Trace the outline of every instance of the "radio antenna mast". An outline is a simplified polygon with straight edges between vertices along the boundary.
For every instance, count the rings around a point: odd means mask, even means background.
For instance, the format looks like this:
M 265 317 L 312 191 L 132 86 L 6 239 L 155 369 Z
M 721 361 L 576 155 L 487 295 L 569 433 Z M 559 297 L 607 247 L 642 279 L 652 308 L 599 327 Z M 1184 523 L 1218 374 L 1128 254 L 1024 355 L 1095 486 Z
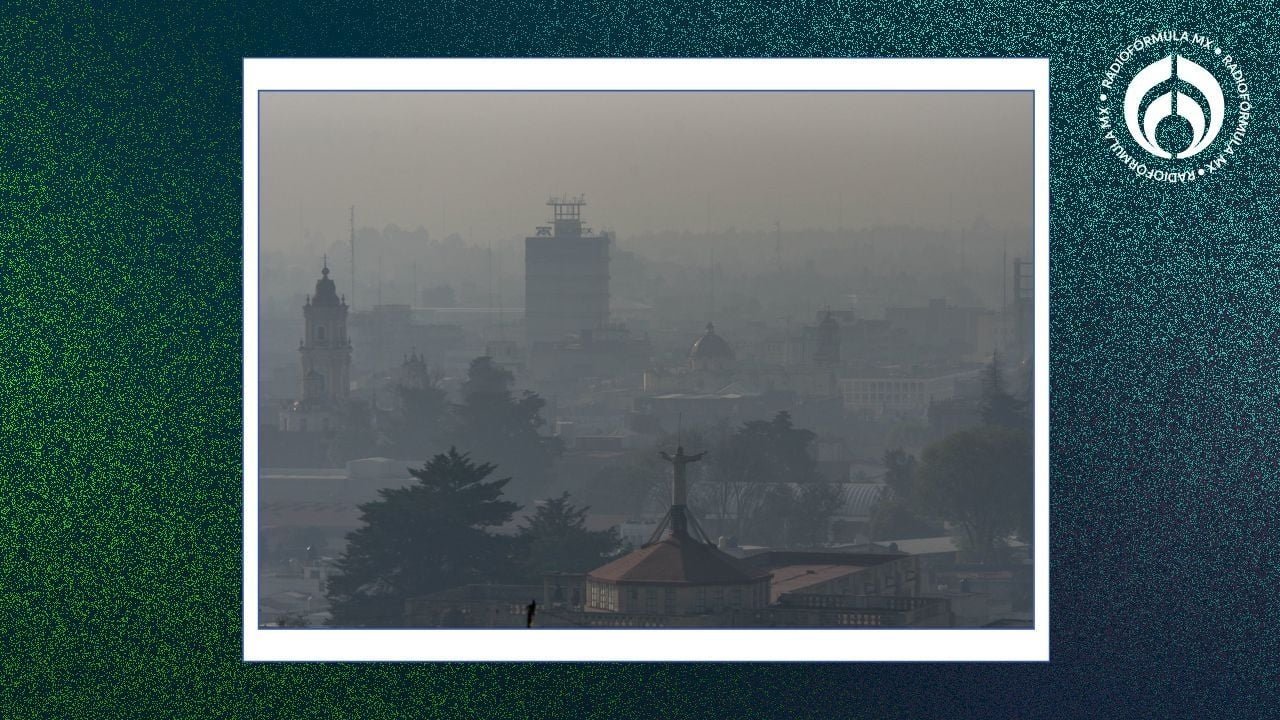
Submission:
M 354 206 L 350 206 L 350 241 L 351 263 L 350 267 L 351 285 L 350 291 L 351 295 L 351 306 L 355 307 L 356 291 L 355 234 L 354 221 Z

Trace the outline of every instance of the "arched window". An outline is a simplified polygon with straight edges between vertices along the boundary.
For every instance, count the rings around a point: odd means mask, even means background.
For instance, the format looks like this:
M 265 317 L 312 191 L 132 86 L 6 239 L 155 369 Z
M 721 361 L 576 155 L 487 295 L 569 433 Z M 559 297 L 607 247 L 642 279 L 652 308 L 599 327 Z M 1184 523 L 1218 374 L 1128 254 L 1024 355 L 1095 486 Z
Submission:
M 325 330 L 324 326 L 319 326 L 316 328 L 317 338 L 320 342 L 325 340 Z

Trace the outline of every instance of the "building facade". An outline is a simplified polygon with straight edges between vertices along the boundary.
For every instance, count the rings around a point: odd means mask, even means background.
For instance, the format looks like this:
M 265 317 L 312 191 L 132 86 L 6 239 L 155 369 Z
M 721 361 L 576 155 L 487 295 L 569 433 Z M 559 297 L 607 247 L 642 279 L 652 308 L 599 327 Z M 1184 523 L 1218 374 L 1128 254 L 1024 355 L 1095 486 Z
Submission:
M 609 261 L 612 238 L 607 232 L 596 235 L 585 228 L 581 219 L 582 196 L 550 199 L 547 204 L 553 209 L 552 225 L 538 227 L 536 236 L 526 237 L 525 252 L 526 275 L 525 319 L 528 344 L 556 342 L 571 334 L 607 327 L 609 319 Z
M 298 399 L 281 414 L 279 428 L 286 432 L 332 432 L 337 428 L 341 414 L 349 401 L 352 346 L 347 333 L 348 305 L 338 295 L 325 258 L 321 278 L 316 282 L 314 295 L 308 296 L 303 309 L 304 331 L 299 346 L 301 377 Z

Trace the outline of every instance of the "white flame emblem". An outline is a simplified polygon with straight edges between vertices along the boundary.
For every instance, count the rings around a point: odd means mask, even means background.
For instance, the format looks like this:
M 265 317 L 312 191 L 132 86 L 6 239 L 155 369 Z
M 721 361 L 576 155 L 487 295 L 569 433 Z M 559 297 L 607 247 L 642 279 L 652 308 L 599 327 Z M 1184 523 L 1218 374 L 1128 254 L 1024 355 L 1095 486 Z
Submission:
M 1221 87 L 1209 71 L 1192 61 L 1177 55 L 1172 55 L 1152 63 L 1136 74 L 1126 90 L 1124 101 L 1124 113 L 1127 126 L 1134 140 L 1148 152 L 1160 158 L 1171 159 L 1176 156 L 1161 147 L 1156 138 L 1156 131 L 1160 121 L 1175 114 L 1187 121 L 1193 131 L 1190 146 L 1176 155 L 1186 159 L 1202 151 L 1212 143 L 1221 129 L 1225 106 Z M 1199 103 L 1179 90 L 1166 92 L 1144 106 L 1142 102 L 1146 94 L 1159 85 L 1175 78 L 1175 69 L 1177 79 L 1196 89 L 1208 104 L 1209 114 L 1207 120 Z

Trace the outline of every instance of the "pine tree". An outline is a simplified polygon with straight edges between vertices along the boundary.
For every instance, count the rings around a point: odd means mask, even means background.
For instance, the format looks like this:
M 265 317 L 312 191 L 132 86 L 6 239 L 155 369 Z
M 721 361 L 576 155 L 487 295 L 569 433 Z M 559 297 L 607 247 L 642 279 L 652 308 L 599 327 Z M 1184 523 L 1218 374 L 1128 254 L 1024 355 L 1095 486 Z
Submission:
M 337 564 L 338 574 L 330 579 L 327 588 L 334 626 L 394 627 L 402 624 L 405 600 L 453 587 L 504 577 L 511 567 L 514 548 L 511 539 L 489 533 L 489 529 L 508 523 L 519 506 L 500 498 L 508 479 L 486 480 L 496 467 L 490 464 L 478 464 L 452 447 L 447 453 L 438 454 L 419 470 L 409 470 L 417 482 L 403 488 L 380 490 L 381 499 L 361 506 L 363 526 L 349 535 L 347 549 Z
M 396 387 L 396 401 L 394 409 L 382 417 L 383 434 L 380 440 L 385 451 L 395 457 L 408 459 L 428 457 L 443 449 L 452 419 L 446 393 L 433 383 L 422 387 L 401 384 Z
M 519 539 L 524 543 L 526 576 L 531 581 L 537 581 L 544 572 L 562 572 L 575 573 L 589 571 L 605 563 L 620 547 L 620 539 L 613 530 L 591 531 L 584 525 L 588 507 L 577 508 L 569 502 L 569 493 L 565 492 L 558 497 L 547 499 L 539 504 L 534 514 L 528 518 L 519 533 Z
M 988 366 L 983 388 L 982 419 L 985 424 L 1020 430 L 1029 429 L 1030 417 L 1027 402 L 1014 396 L 1005 389 L 1004 384 L 1003 371 L 998 353 L 996 353 Z
M 453 444 L 475 456 L 513 470 L 515 477 L 510 491 L 517 499 L 530 500 L 551 483 L 553 466 L 562 449 L 559 438 L 541 436 L 539 429 L 546 424 L 540 413 L 546 402 L 539 396 L 527 390 L 517 398 L 512 392 L 513 377 L 509 371 L 493 364 L 490 357 L 479 357 L 472 361 L 462 388 L 462 402 L 454 407 Z

